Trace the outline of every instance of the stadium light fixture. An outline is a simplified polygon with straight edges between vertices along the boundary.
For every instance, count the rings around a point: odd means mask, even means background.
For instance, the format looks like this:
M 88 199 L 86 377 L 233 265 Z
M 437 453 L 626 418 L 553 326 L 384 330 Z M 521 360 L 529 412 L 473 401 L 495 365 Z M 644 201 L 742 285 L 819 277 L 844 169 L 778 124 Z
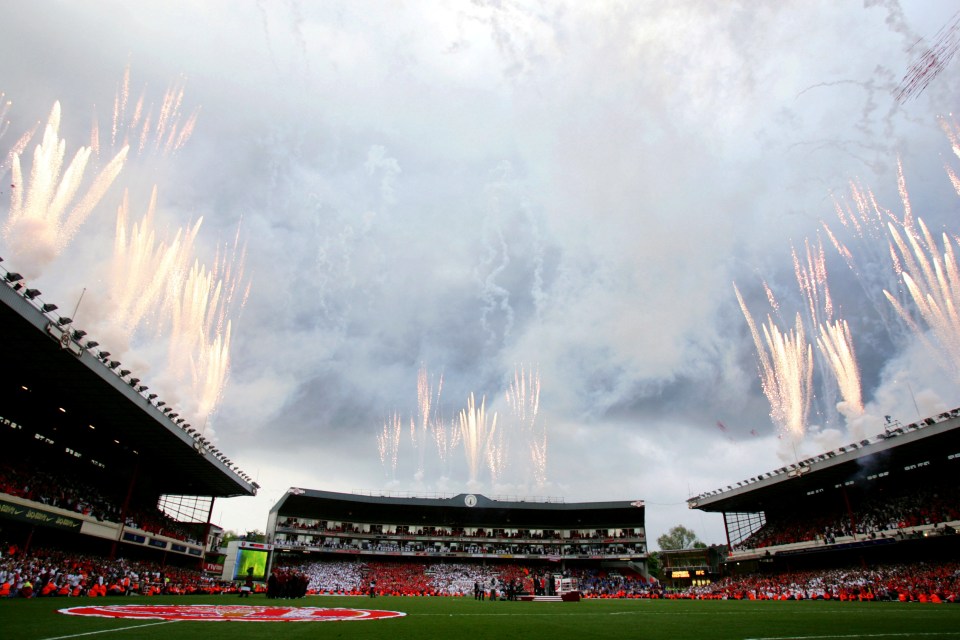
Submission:
M 175 418 L 179 416 L 179 413 L 174 412 L 168 414 L 168 417 L 173 418 Z
M 68 317 L 61 317 L 57 320 L 57 324 L 62 327 L 71 324 L 73 321 L 73 319 Z
M 156 403 L 157 408 L 161 408 L 162 407 L 166 404 L 166 402 L 161 400 Z
M 170 412 L 173 409 L 170 407 L 164 407 L 162 410 L 165 414 Z M 159 407 L 161 403 L 158 403 L 158 405 Z
M 91 340 L 86 343 L 84 348 L 87 349 L 91 349 L 96 347 L 100 345 L 97 341 Z
M 131 373 L 130 370 L 126 369 L 121 369 L 119 373 L 120 377 L 124 377 L 130 374 Z
M 44 303 L 41 307 L 41 311 L 46 314 L 58 309 L 58 305 L 51 303 Z
M 142 393 L 148 389 L 149 387 L 146 385 L 139 385 L 141 386 L 137 387 L 137 391 L 138 393 Z
M 98 357 L 103 360 L 105 361 L 110 357 L 111 353 L 107 351 L 99 351 L 98 353 Z
M 147 396 L 148 401 L 149 400 L 152 400 L 156 398 L 157 396 L 157 394 L 156 393 L 152 393 Z
M 72 333 L 73 340 L 78 341 L 82 339 L 87 333 L 85 330 L 79 329 L 75 329 Z
M 140 381 L 140 379 L 136 377 L 132 377 L 129 381 L 130 386 L 135 387 Z
M 111 369 L 116 369 L 121 366 L 121 362 L 114 360 L 113 360 L 108 363 L 108 368 Z
M 23 279 L 22 275 L 16 272 L 8 272 L 5 277 L 5 280 L 9 283 L 13 283 L 19 281 Z
M 29 288 L 24 291 L 23 295 L 25 299 L 31 300 L 41 295 L 41 291 L 37 289 L 33 288 Z

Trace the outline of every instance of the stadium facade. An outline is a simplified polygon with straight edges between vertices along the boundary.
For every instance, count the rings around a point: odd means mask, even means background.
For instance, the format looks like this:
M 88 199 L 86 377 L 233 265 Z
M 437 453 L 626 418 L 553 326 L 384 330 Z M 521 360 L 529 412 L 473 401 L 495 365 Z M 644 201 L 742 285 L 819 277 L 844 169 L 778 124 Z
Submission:
M 960 558 L 960 536 L 954 535 L 960 524 L 960 407 L 905 425 L 888 418 L 883 432 L 749 478 L 688 499 L 688 508 L 723 514 L 729 550 L 725 563 L 731 571 L 777 570 L 790 568 L 948 559 Z
M 131 371 L 126 369 L 70 318 L 58 313 L 56 304 L 44 302 L 40 291 L 29 287 L 21 275 L 0 268 L 0 325 L 6 338 L 4 351 L 7 373 L 0 384 L 0 540 L 23 549 L 47 545 L 108 555 L 136 554 L 172 562 L 201 565 L 222 530 L 209 522 L 216 497 L 255 496 L 258 486 Z
M 492 499 L 480 494 L 465 493 L 453 496 L 409 497 L 347 493 L 291 488 L 269 512 L 267 537 L 278 553 L 308 553 L 334 557 L 421 559 L 494 562 L 557 563 L 563 568 L 603 564 L 627 566 L 646 576 L 647 548 L 644 501 L 620 501 L 577 503 L 530 499 Z

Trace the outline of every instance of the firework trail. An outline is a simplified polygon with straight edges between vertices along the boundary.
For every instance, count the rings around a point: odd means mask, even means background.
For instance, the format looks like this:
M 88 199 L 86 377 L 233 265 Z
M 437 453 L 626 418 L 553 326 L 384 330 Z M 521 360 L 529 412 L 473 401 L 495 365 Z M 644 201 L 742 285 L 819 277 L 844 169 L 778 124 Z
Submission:
M 127 340 L 131 339 L 140 324 L 160 310 L 169 291 L 178 287 L 172 282 L 184 273 L 191 260 L 194 241 L 201 225 L 202 218 L 191 227 L 178 230 L 175 239 L 168 245 L 157 240 L 154 225 L 154 218 L 157 202 L 157 188 L 154 187 L 147 211 L 141 220 L 129 228 L 129 194 L 125 191 L 122 203 L 118 209 L 114 250 L 111 272 L 112 321 Z M 109 345 L 114 349 L 122 349 L 123 345 Z
M 467 409 L 461 410 L 459 417 L 459 424 L 469 476 L 470 484 L 476 486 L 478 482 L 478 475 L 481 463 L 486 461 L 494 481 L 499 476 L 502 459 L 498 457 L 502 452 L 496 447 L 497 425 L 497 416 L 495 412 L 489 422 L 485 408 L 485 397 L 481 401 L 480 408 L 476 406 L 474 395 L 472 392 L 468 399 Z
M 830 364 L 830 370 L 834 375 L 839 387 L 840 392 L 845 404 L 844 414 L 850 419 L 864 414 L 859 368 L 856 360 L 851 332 L 846 322 L 842 320 L 838 320 L 832 324 L 820 325 L 820 334 L 817 340 L 818 348 Z
M 915 225 L 904 226 L 902 234 L 892 223 L 889 227 L 891 239 L 890 249 L 898 258 L 899 275 L 929 332 L 923 330 L 897 298 L 888 292 L 884 292 L 896 311 L 910 327 L 944 369 L 960 380 L 960 293 L 960 273 L 952 241 L 945 232 L 942 236 L 942 252 L 922 219 L 918 218 Z
M 949 119 L 941 117 L 938 120 L 942 129 L 949 139 L 953 153 L 960 159 L 960 126 L 955 119 Z M 945 170 L 957 194 L 960 195 L 960 178 L 952 166 L 946 164 Z
M 819 347 L 818 352 L 823 357 L 816 359 L 822 383 L 820 398 L 825 425 L 835 421 L 839 407 L 835 398 L 838 387 L 846 403 L 844 407 L 847 417 L 863 414 L 860 392 L 859 369 L 840 354 L 852 353 L 852 342 L 847 324 L 843 323 L 844 333 L 839 334 L 834 331 L 838 325 L 834 325 L 834 306 L 828 282 L 825 251 L 819 236 L 815 247 L 805 239 L 805 260 L 799 257 L 796 250 L 792 250 L 795 275 L 801 293 L 806 302 L 808 320 L 807 333 L 820 335 L 817 341 Z M 831 377 L 837 381 L 837 387 L 827 382 Z M 855 380 L 847 379 L 851 374 L 855 376 Z M 847 397 L 855 392 L 856 398 Z
M 171 85 L 165 93 L 159 107 L 147 103 L 146 90 L 144 89 L 128 113 L 130 102 L 130 65 L 125 68 L 123 79 L 117 90 L 114 102 L 113 118 L 111 134 L 111 144 L 114 148 L 119 144 L 135 146 L 137 155 L 152 153 L 168 155 L 181 149 L 192 136 L 200 110 L 196 108 L 189 116 L 182 112 L 186 83 L 182 80 Z
M 805 240 L 805 260 L 801 261 L 796 249 L 792 249 L 795 276 L 802 295 L 806 301 L 808 314 L 812 326 L 819 326 L 823 321 L 829 322 L 833 316 L 833 304 L 828 285 L 825 255 L 822 243 L 818 239 L 817 246 L 813 247 L 809 240 Z
M 377 438 L 380 459 L 385 471 L 389 470 L 390 477 L 395 481 L 398 462 L 398 457 L 399 447 L 402 429 L 402 420 L 399 414 L 394 414 L 390 418 L 384 421 L 382 432 Z
M 9 111 L 12 105 L 11 101 L 5 99 L 5 94 L 0 91 L 0 139 L 3 138 L 10 126 L 10 121 L 8 118 Z
M 249 284 L 243 285 L 243 264 L 246 251 L 238 246 L 239 233 L 231 250 L 219 252 L 211 271 L 196 261 L 183 278 L 172 278 L 166 301 L 172 318 L 168 362 L 169 374 L 174 379 L 182 382 L 189 376 L 197 421 L 205 422 L 214 413 L 221 399 L 229 371 L 229 350 L 232 331 L 231 311 L 241 311 L 249 293 Z
M 762 337 L 738 289 L 734 284 L 735 292 L 742 311 L 747 322 L 757 350 L 763 391 L 771 406 L 771 417 L 780 430 L 795 442 L 800 441 L 804 436 L 812 395 L 813 357 L 812 347 L 806 342 L 801 315 L 797 314 L 794 329 L 783 334 L 768 315 L 768 323 L 764 325 Z
M 873 192 L 851 181 L 848 196 L 842 198 L 834 197 L 834 209 L 840 225 L 853 239 L 853 244 L 846 243 L 824 222 L 822 227 L 833 245 L 854 275 L 864 294 L 883 324 L 889 337 L 896 343 L 903 343 L 910 332 L 900 316 L 891 309 L 881 292 L 885 290 L 896 290 L 897 259 L 887 250 L 888 240 L 887 223 L 892 222 L 898 225 L 903 224 L 893 213 L 879 205 Z M 902 168 L 898 162 L 898 180 L 902 198 L 905 192 Z M 905 220 L 910 220 L 911 214 L 908 200 L 905 204 Z M 900 305 L 906 301 L 902 295 L 899 299 Z
M 506 393 L 506 400 L 513 417 L 520 425 L 521 434 L 526 437 L 530 466 L 533 470 L 535 484 L 542 487 L 546 482 L 547 442 L 547 433 L 545 427 L 537 419 L 539 415 L 540 379 L 538 370 L 526 371 L 522 365 L 515 370 L 513 379 Z
M 12 146 L 0 165 L 0 174 L 4 174 L 11 169 L 14 158 L 22 155 L 27 146 L 32 139 L 39 127 L 39 122 L 22 135 Z M 11 188 L 17 188 L 16 183 Z M 5 132 L 6 128 L 0 127 Z M 0 138 L 3 138 L 2 133 L 0 133 Z M 7 105 L 11 104 L 8 101 Z
M 910 66 L 907 72 L 894 92 L 895 100 L 901 104 L 923 92 L 926 88 L 950 63 L 960 47 L 960 35 L 958 31 L 960 27 L 960 13 L 958 13 L 936 34 L 933 44 L 922 53 Z
M 432 405 L 437 410 L 432 412 L 430 423 L 430 432 L 440 461 L 446 474 L 452 451 L 460 444 L 460 431 L 452 425 L 448 426 L 442 415 L 441 401 L 444 378 L 441 373 L 438 382 L 435 400 Z
M 21 136 L 11 148 L 3 162 L 0 166 L 0 173 L 4 172 L 10 168 L 13 156 L 16 154 L 22 154 L 30 140 L 36 132 L 39 126 L 39 121 L 27 132 Z M 5 97 L 5 93 L 0 92 L 0 140 L 6 135 L 10 128 L 11 122 L 8 116 L 13 103 Z
M 29 180 L 25 184 L 19 153 L 13 154 L 11 164 L 13 185 L 8 219 L 3 228 L 3 235 L 19 267 L 30 277 L 36 276 L 42 268 L 61 253 L 122 170 L 128 151 L 126 146 L 112 159 L 94 179 L 84 195 L 77 199 L 91 151 L 91 147 L 81 147 L 65 170 L 63 166 L 67 143 L 59 137 L 61 109 L 58 101 L 54 106 L 46 125 L 41 143 L 35 149 Z

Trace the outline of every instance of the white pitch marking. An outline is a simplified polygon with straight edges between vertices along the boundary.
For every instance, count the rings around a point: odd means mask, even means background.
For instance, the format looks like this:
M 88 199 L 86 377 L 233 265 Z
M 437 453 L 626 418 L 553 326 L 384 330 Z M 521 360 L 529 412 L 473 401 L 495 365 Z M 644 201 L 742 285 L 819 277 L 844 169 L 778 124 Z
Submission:
M 829 635 L 791 636 L 748 638 L 743 640 L 817 640 L 847 638 L 875 638 L 898 637 L 942 636 L 957 636 L 957 632 L 910 632 L 906 633 L 888 633 Z
M 179 622 L 179 620 L 166 620 L 164 621 L 118 628 L 106 629 L 102 630 L 69 635 L 60 636 L 43 639 L 46 640 L 64 640 L 66 639 L 112 632 L 125 630 L 136 629 L 146 627 Z

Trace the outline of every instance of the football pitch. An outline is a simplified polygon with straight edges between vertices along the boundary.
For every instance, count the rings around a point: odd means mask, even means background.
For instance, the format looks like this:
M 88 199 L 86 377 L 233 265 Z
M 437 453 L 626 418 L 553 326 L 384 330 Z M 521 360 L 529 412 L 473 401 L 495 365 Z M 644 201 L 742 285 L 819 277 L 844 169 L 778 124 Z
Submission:
M 268 600 L 261 596 L 244 599 L 233 596 L 201 596 L 193 597 L 0 599 L 0 636 L 14 640 L 92 640 L 151 639 L 244 640 L 248 639 L 281 640 L 304 638 L 364 638 L 394 640 L 452 639 L 457 640 L 531 640 L 569 638 L 640 638 L 653 640 L 720 639 L 747 639 L 960 638 L 960 606 L 952 604 L 739 601 L 590 600 L 572 603 L 479 602 L 469 599 L 410 597 L 312 597 L 296 600 Z M 203 621 L 86 617 L 61 614 L 57 610 L 85 606 L 150 606 L 152 610 L 164 605 L 189 613 L 188 605 L 204 605 L 192 610 L 223 613 L 222 621 Z M 405 613 L 403 617 L 338 621 L 261 622 L 230 620 L 245 615 L 248 606 L 293 609 L 292 617 L 305 617 L 297 614 L 323 615 L 317 609 L 381 610 Z M 347 617 L 367 615 L 339 612 Z

